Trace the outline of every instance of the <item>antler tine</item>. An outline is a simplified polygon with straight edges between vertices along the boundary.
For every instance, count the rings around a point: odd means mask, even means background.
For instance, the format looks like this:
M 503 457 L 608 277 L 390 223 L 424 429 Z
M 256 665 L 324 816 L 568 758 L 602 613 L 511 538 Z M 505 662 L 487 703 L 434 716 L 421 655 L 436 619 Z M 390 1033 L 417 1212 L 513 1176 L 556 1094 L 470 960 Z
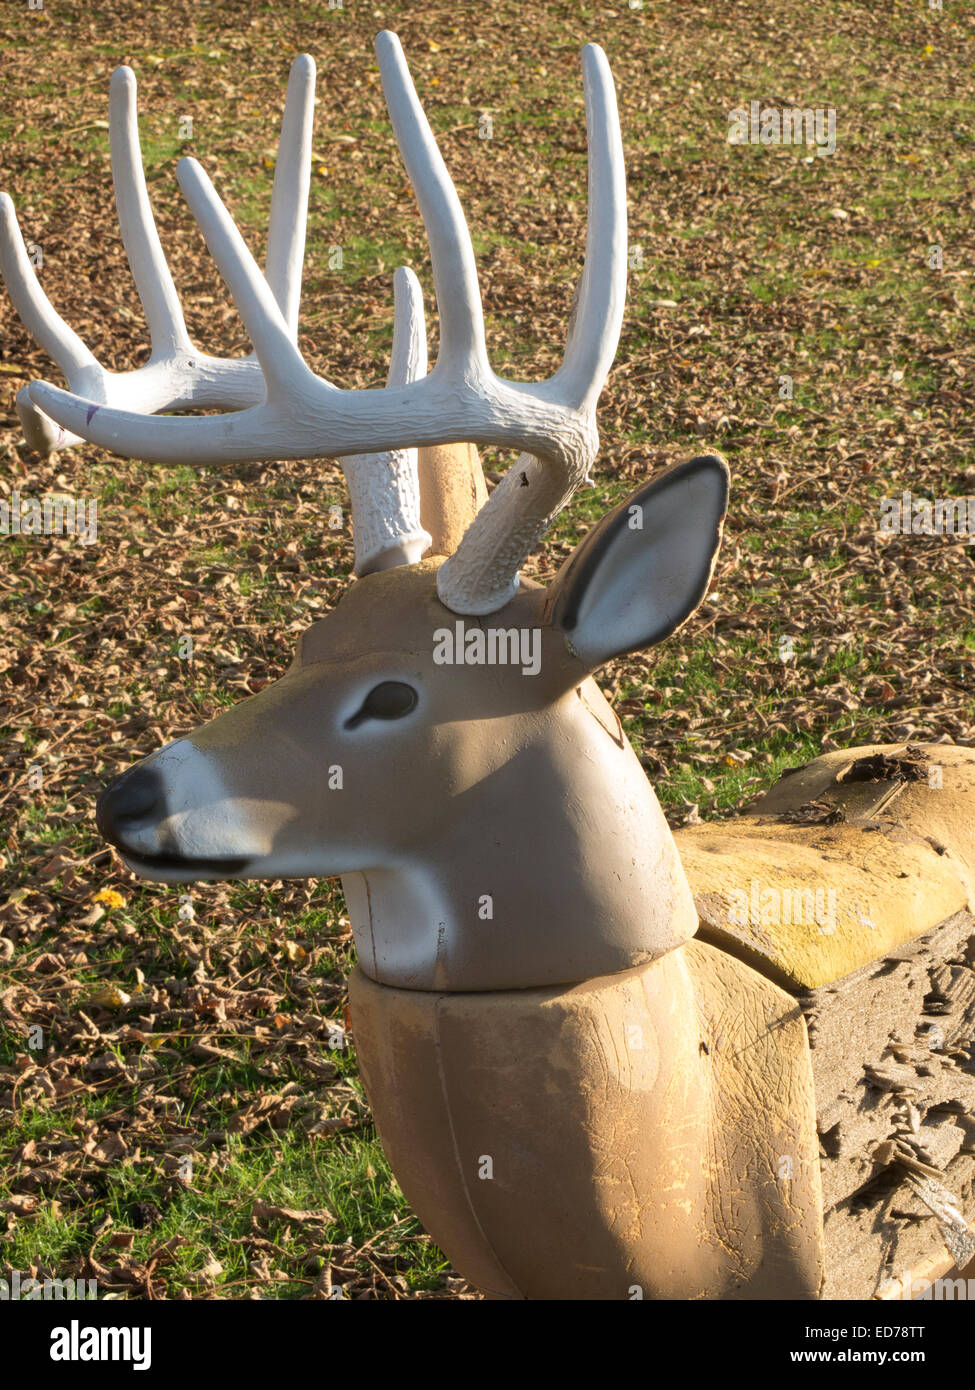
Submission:
M 101 368 L 91 352 L 50 303 L 28 258 L 12 200 L 6 193 L 0 193 L 0 272 L 16 310 L 30 333 L 55 362 L 69 383 L 98 393 Z M 31 399 L 29 387 L 25 385 L 17 393 L 16 406 L 28 446 L 44 456 L 56 449 L 84 442 L 80 436 L 68 436 L 64 429 L 42 414 Z
M 548 385 L 564 400 L 583 410 L 593 410 L 616 353 L 623 318 L 627 275 L 627 229 L 625 163 L 614 83 L 605 52 L 591 43 L 581 51 L 587 121 L 588 191 L 586 255 L 579 284 L 577 309 L 570 323 L 563 363 Z
M 341 459 L 351 499 L 355 553 L 354 573 L 358 576 L 419 560 L 432 541 L 421 523 L 416 449 L 412 448 L 376 453 L 349 455 Z M 419 282 L 412 269 L 401 267 L 394 273 L 394 330 L 387 388 L 400 387 L 427 375 L 427 354 L 423 300 Z
M 123 244 L 144 311 L 154 356 L 192 350 L 177 292 L 161 245 L 149 200 L 139 139 L 136 77 L 131 68 L 122 65 L 113 72 L 110 84 L 110 148 L 117 213 Z
M 287 322 L 266 278 L 261 272 L 230 215 L 202 166 L 194 158 L 183 158 L 177 166 L 177 177 L 185 197 L 204 235 L 208 247 L 230 291 L 263 370 L 269 394 L 286 394 L 291 385 L 300 385 L 305 377 L 316 379 L 301 357 Z
M 409 267 L 399 267 L 394 274 L 394 326 L 389 370 L 387 376 L 387 388 L 405 385 L 426 375 L 428 367 L 427 343 L 422 292 L 418 278 Z
M 589 165 L 586 256 L 562 365 L 549 381 L 535 387 L 516 388 L 576 410 L 588 434 L 563 453 L 523 453 L 498 485 L 438 574 L 438 593 L 443 603 L 454 612 L 481 615 L 500 609 L 517 591 L 519 568 L 559 511 L 587 478 L 598 447 L 594 408 L 616 352 L 624 309 L 627 265 L 627 229 L 625 167 L 615 90 L 608 62 L 601 47 L 587 44 L 582 53 Z
M 472 368 L 489 375 L 481 300 L 475 258 L 467 222 L 455 188 L 415 90 L 398 37 L 388 30 L 378 34 L 375 44 L 386 103 L 400 152 L 415 192 L 428 236 L 440 325 L 440 349 L 436 366 L 459 375 Z
M 316 65 L 311 55 L 303 54 L 296 58 L 291 67 L 272 193 L 265 267 L 266 278 L 293 338 L 297 336 L 310 183 Z
M 12 199 L 7 193 L 0 193 L 0 270 L 17 312 L 32 335 L 69 379 L 90 368 L 98 368 L 97 360 L 80 338 L 56 311 L 42 288 L 28 257 Z

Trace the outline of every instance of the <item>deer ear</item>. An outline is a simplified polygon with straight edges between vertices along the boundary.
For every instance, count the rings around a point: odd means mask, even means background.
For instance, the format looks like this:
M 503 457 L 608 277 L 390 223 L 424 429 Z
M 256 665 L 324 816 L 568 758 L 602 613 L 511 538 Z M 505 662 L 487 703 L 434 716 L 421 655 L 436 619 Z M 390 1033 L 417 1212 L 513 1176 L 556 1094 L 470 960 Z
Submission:
M 720 542 L 728 495 L 729 473 L 727 462 L 719 455 L 706 455 L 671 467 L 614 509 L 583 540 L 560 571 L 550 591 L 548 610 L 551 624 L 561 629 L 575 654 L 592 670 L 614 657 L 656 644 L 676 630 L 695 610 L 707 591 Z

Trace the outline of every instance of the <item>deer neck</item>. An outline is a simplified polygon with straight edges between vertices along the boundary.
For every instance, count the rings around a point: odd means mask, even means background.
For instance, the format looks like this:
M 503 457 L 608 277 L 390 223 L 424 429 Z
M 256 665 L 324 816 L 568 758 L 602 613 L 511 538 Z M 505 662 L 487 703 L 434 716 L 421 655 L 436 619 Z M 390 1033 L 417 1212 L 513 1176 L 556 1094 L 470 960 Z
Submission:
M 694 935 L 698 919 L 673 839 L 650 785 L 617 720 L 593 682 L 588 680 L 543 715 L 512 756 L 451 800 L 436 835 L 395 863 L 342 876 L 361 968 L 379 983 L 411 989 L 455 991 L 501 990 L 573 983 L 629 969 L 666 953 Z

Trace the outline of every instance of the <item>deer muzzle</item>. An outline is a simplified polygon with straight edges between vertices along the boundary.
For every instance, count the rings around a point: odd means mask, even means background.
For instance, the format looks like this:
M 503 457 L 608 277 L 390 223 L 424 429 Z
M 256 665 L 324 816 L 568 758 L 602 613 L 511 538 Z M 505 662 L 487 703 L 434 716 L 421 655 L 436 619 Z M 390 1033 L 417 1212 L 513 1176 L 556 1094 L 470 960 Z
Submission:
M 96 822 L 101 835 L 118 849 L 128 866 L 140 876 L 166 882 L 248 877 L 248 867 L 260 861 L 267 850 L 224 785 L 214 761 L 186 739 L 176 741 L 115 779 L 102 793 L 96 805 Z

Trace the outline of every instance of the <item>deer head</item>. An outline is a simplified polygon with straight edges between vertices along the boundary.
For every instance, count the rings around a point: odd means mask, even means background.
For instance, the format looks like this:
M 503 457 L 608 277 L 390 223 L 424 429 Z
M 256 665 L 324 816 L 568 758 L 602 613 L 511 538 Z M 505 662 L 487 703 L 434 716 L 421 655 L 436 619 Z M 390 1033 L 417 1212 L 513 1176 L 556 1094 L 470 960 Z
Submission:
M 612 80 L 601 49 L 583 50 L 590 163 L 587 251 L 563 363 L 551 379 L 536 386 L 503 380 L 489 368 L 473 250 L 459 200 L 418 101 L 396 37 L 385 32 L 376 40 L 387 105 L 427 228 L 441 328 L 438 362 L 425 375 L 421 301 L 408 274 L 399 271 L 393 367 L 385 390 L 339 391 L 306 367 L 277 301 L 199 165 L 184 159 L 179 179 L 250 333 L 266 383 L 266 399 L 238 414 L 200 419 L 146 418 L 35 382 L 30 401 L 61 425 L 128 456 L 162 460 L 248 460 L 367 453 L 352 493 L 355 530 L 382 536 L 387 559 L 353 584 L 335 610 L 305 632 L 290 671 L 266 690 L 148 758 L 113 783 L 98 801 L 98 825 L 136 873 L 159 880 L 342 875 L 362 968 L 379 982 L 421 989 L 484 990 L 570 982 L 626 969 L 671 950 L 694 933 L 698 921 L 670 833 L 645 774 L 590 674 L 612 657 L 660 642 L 692 613 L 708 588 L 726 506 L 727 466 L 712 454 L 670 468 L 605 517 L 575 551 L 549 589 L 519 580 L 518 567 L 588 472 L 597 449 L 595 406 L 616 349 L 625 295 L 626 219 L 622 148 Z M 415 560 L 420 497 L 415 468 L 395 475 L 383 452 L 471 441 L 524 449 L 450 554 Z

